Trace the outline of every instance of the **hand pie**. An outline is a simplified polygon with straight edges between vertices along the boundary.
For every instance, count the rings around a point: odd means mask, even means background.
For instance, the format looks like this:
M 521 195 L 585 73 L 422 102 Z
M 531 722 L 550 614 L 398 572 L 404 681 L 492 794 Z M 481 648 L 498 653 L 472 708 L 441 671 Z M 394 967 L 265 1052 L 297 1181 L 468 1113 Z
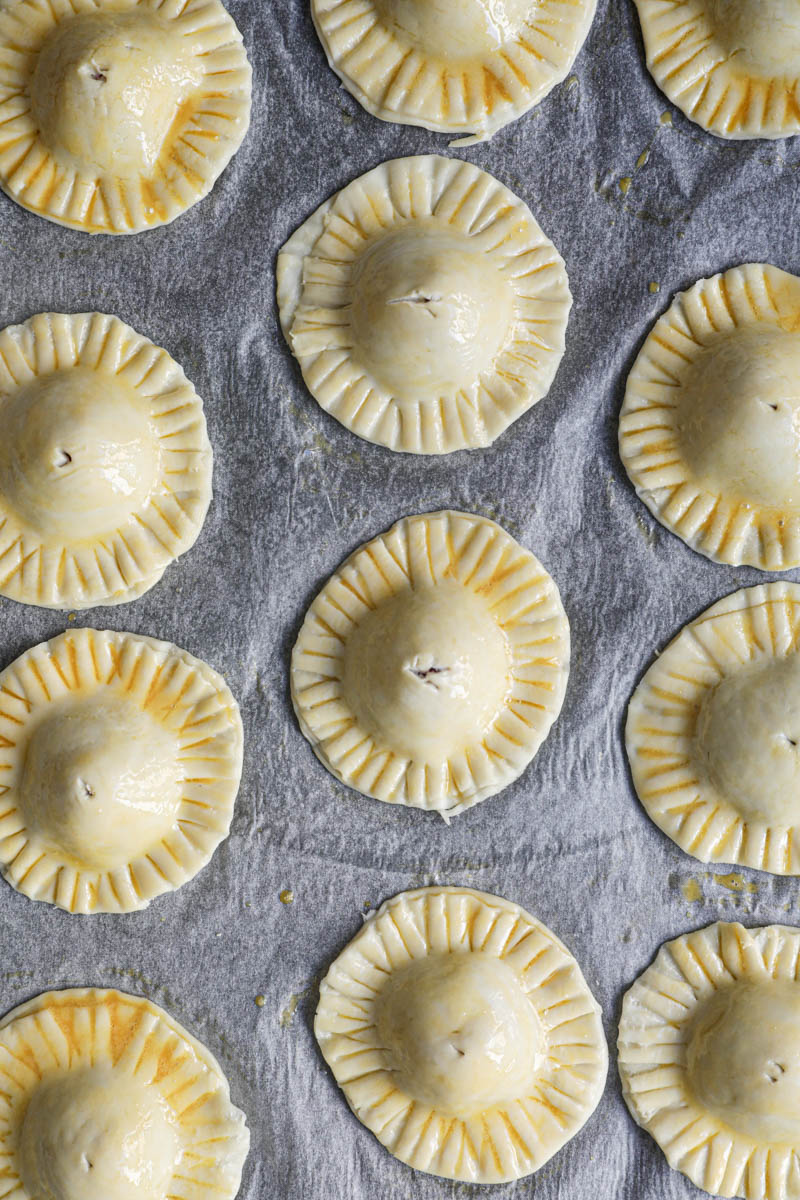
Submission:
M 202 527 L 211 497 L 212 451 L 208 441 L 202 403 L 177 363 L 164 351 L 114 317 L 96 314 L 42 314 L 0 333 L 0 575 L 0 593 L 15 600 L 51 608 L 78 609 L 128 602 L 157 584 L 167 565 L 192 546 Z
M 342 782 L 377 800 L 434 810 L 446 819 L 493 795 L 517 778 L 531 762 L 562 707 L 569 667 L 569 627 L 556 584 L 537 559 L 494 522 L 466 513 L 441 512 L 403 518 L 390 531 L 359 548 L 333 575 L 310 607 L 293 651 L 291 670 L 292 699 L 301 729 L 324 765 Z
M 414 1168 L 451 1179 L 484 1184 L 512 1181 L 535 1172 L 581 1129 L 599 1103 L 607 1073 L 607 1049 L 599 1009 L 573 956 L 551 931 L 517 905 L 493 895 L 458 887 L 432 887 L 403 893 L 385 902 L 333 963 L 321 986 L 314 1030 L 322 1052 L 355 1115 L 394 1156 Z
M 620 455 L 637 492 L 656 518 L 694 549 L 715 561 L 781 572 L 800 564 L 800 278 L 768 265 L 749 264 L 699 282 L 686 293 L 679 294 L 648 336 L 630 373 L 620 419 Z
M 0 1095 L 0 1142 L 2 1146 L 4 1195 L 15 1200 L 196 1200 L 235 1200 L 250 1140 L 244 1114 L 231 1104 L 227 1079 L 211 1053 L 158 1006 L 143 998 L 110 990 L 78 989 L 45 993 L 11 1011 L 0 1024 L 0 1060 L 4 1080 Z
M 720 601 L 686 626 L 649 669 L 634 693 L 628 712 L 626 743 L 634 784 L 647 813 L 680 847 L 702 861 L 735 863 L 784 875 L 800 875 L 800 585 L 782 581 L 740 591 Z
M 251 71 L 238 29 L 219 0 L 6 0 L 0 9 L 0 188 L 26 209 L 55 222 L 91 233 L 128 234 L 170 222 L 209 192 L 245 137 L 250 119 Z
M 536 105 L 568 74 L 586 38 L 595 13 L 595 0 L 428 0 L 311 0 L 312 16 L 329 63 L 347 89 L 367 111 L 383 120 L 421 126 L 435 131 L 466 135 L 461 144 L 483 140 Z
M 671 1166 L 710 1194 L 749 1200 L 793 1200 L 800 1195 L 800 988 L 796 975 L 800 944 L 800 930 L 778 925 L 747 929 L 738 924 L 718 923 L 664 944 L 653 963 L 636 981 L 624 997 L 618 1040 L 619 1067 L 625 1100 L 636 1122 L 655 1138 Z
M 74 913 L 126 912 L 146 907 L 151 898 L 175 889 L 197 874 L 228 834 L 242 768 L 242 728 L 238 707 L 222 677 L 201 661 L 173 645 L 133 634 L 75 628 L 24 653 L 0 674 L 0 870 L 11 885 L 31 899 L 47 901 Z
M 564 262 L 524 204 L 494 178 L 471 164 L 438 156 L 421 156 L 389 161 L 351 183 L 317 210 L 287 242 L 278 256 L 278 302 L 283 330 L 312 394 L 324 409 L 357 435 L 395 450 L 431 455 L 487 445 L 548 392 L 564 351 L 565 330 L 572 301 Z
M 649 69 L 658 85 L 689 118 L 713 134 L 729 139 L 782 138 L 800 133 L 800 7 L 795 0 L 637 0 Z

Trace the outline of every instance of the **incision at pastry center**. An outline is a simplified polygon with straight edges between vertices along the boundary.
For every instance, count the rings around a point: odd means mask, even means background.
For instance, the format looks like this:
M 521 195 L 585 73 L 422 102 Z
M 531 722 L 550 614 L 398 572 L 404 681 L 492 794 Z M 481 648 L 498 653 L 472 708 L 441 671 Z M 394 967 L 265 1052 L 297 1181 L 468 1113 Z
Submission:
M 46 845 L 87 868 L 106 869 L 125 864 L 155 846 L 173 826 L 181 796 L 180 751 L 176 736 L 127 697 L 113 695 L 96 695 L 75 701 L 70 698 L 54 706 L 34 729 L 27 746 L 19 789 L 19 805 L 28 830 Z
M 453 580 L 444 580 L 434 586 L 398 593 L 367 614 L 349 636 L 344 656 L 343 695 L 361 725 L 394 750 L 411 758 L 441 761 L 482 737 L 505 703 L 511 681 L 509 652 L 504 634 L 492 616 L 485 599 Z
M 737 495 L 743 503 L 771 507 L 800 506 L 800 336 L 770 325 L 760 328 L 738 329 L 715 340 L 691 366 L 684 388 L 679 392 L 678 437 L 682 454 L 699 484 L 713 494 Z
M 44 144 L 56 155 L 67 153 L 77 164 L 121 177 L 151 176 L 162 154 L 168 149 L 169 134 L 183 106 L 202 79 L 202 70 L 188 40 L 157 15 L 139 8 L 131 12 L 85 12 L 59 21 L 45 39 L 31 82 L 31 104 Z
M 375 0 L 375 6 L 381 15 L 385 26 L 390 29 L 394 28 L 427 53 L 450 59 L 468 58 L 499 51 L 503 45 L 517 36 L 537 5 L 535 0 Z
M 412 229 L 380 237 L 362 256 L 354 272 L 351 322 L 358 359 L 384 388 L 400 399 L 418 400 L 420 393 L 450 394 L 462 388 L 470 388 L 484 371 L 489 370 L 509 339 L 513 321 L 513 290 L 484 252 L 470 249 L 468 238 L 424 228 L 417 222 Z
M 498 1105 L 510 1103 L 529 1093 L 542 1060 L 544 1038 L 536 1013 L 512 968 L 494 956 L 476 952 L 425 957 L 394 973 L 391 982 L 377 1002 L 377 1030 L 381 1045 L 386 1047 L 396 1084 L 414 1100 L 434 1106 L 439 1112 L 461 1117 Z
M 758 1142 L 796 1144 L 800 1139 L 800 984 L 771 978 L 762 983 L 740 982 L 714 993 L 695 1016 L 687 1049 L 687 1068 L 690 1085 L 701 1105 L 731 1127 Z
M 794 825 L 800 823 L 800 659 L 796 654 L 755 666 L 746 667 L 724 677 L 704 698 L 698 716 L 695 739 L 699 760 L 705 766 L 716 789 L 733 803 L 743 816 L 773 825 Z
M 778 76 L 782 73 L 795 78 L 800 61 L 800 7 L 795 0 L 706 0 L 711 25 L 716 40 L 727 55 L 755 74 Z
M 41 537 L 65 538 L 72 541 L 113 532 L 144 507 L 159 475 L 161 450 L 146 407 L 134 391 L 114 375 L 79 366 L 73 366 L 33 380 L 12 396 L 5 406 L 3 436 L 0 440 L 0 491 L 19 517 Z
M 132 1076 L 117 1078 L 110 1066 L 99 1066 L 60 1074 L 41 1083 L 32 1095 L 25 1114 L 20 1141 L 21 1175 L 27 1195 L 45 1200 L 150 1200 L 161 1200 L 166 1195 L 181 1155 L 179 1141 L 168 1107 L 154 1088 L 146 1088 Z

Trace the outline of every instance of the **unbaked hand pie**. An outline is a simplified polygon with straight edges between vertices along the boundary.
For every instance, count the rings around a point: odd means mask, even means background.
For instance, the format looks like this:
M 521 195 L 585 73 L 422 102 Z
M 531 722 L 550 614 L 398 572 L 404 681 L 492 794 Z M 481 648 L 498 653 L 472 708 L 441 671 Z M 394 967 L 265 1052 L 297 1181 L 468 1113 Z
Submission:
M 250 118 L 251 71 L 237 27 L 219 0 L 6 0 L 0 11 L 0 188 L 26 209 L 55 222 L 91 233 L 128 234 L 170 222 L 209 192 L 245 137 Z
M 552 932 L 516 904 L 490 894 L 457 887 L 432 887 L 401 893 L 382 905 L 334 962 L 321 985 L 314 1030 L 324 1056 L 355 1115 L 395 1157 L 417 1169 L 464 1182 L 488 1184 L 519 1179 L 537 1170 L 583 1127 L 599 1102 L 607 1074 L 607 1049 L 599 1009 L 573 956 Z
M 647 813 L 680 847 L 702 861 L 735 863 L 784 875 L 800 875 L 800 584 L 776 582 L 730 594 L 687 625 L 652 665 L 636 689 L 627 712 L 626 743 L 634 784 Z
M 649 69 L 658 85 L 688 117 L 713 134 L 729 139 L 782 138 L 800 133 L 800 7 L 795 0 L 637 0 Z
M 358 436 L 399 451 L 434 454 L 488 445 L 514 421 L 547 394 L 564 351 L 565 332 L 572 299 L 563 260 L 522 201 L 490 175 L 469 163 L 439 156 L 420 156 L 389 161 L 354 181 L 317 210 L 286 243 L 277 260 L 278 300 L 282 327 L 310 391 L 322 407 Z
M 0 1090 L 0 1140 L 4 1195 L 13 1200 L 208 1200 L 233 1200 L 238 1193 L 250 1138 L 243 1113 L 231 1104 L 228 1082 L 213 1055 L 163 1010 L 144 998 L 111 990 L 77 989 L 42 994 L 8 1013 L 0 1024 L 0 1059 L 4 1084 Z
M 442 0 L 310 0 L 313 19 L 329 63 L 347 89 L 367 111 L 384 120 L 422 126 L 435 131 L 475 136 L 463 137 L 461 144 L 482 140 L 529 110 L 569 73 L 587 35 L 596 9 L 596 0 Z
M 569 667 L 569 625 L 554 581 L 537 559 L 494 522 L 471 514 L 447 511 L 404 518 L 385 534 L 359 548 L 332 576 L 310 607 L 292 653 L 291 692 L 300 727 L 323 764 L 341 781 L 374 799 L 437 811 L 446 819 L 497 793 L 521 774 L 533 758 L 562 707 Z
M 124 912 L 144 908 L 153 897 L 178 888 L 204 867 L 228 833 L 242 768 L 242 727 L 238 707 L 222 677 L 205 663 L 171 644 L 127 633 L 75 628 L 24 653 L 0 674 L 0 869 L 10 885 L 32 899 L 47 901 L 75 913 Z
M 800 929 L 777 925 L 747 929 L 738 924 L 718 923 L 664 944 L 650 967 L 637 979 L 624 998 L 618 1038 L 619 1065 L 624 1098 L 636 1122 L 655 1138 L 671 1166 L 710 1194 L 749 1200 L 796 1200 L 800 1193 L 800 984 L 795 973 L 800 952 Z
M 212 458 L 202 403 L 178 364 L 164 351 L 113 316 L 94 314 L 41 314 L 0 334 L 0 594 L 21 602 L 59 609 L 77 609 L 128 602 L 158 583 L 167 565 L 192 546 L 202 527 L 212 494 Z
M 637 492 L 654 516 L 695 550 L 718 562 L 781 571 L 800 565 L 800 278 L 766 264 L 749 264 L 699 282 L 677 298 L 648 335 L 630 374 L 620 419 L 619 439 L 621 458 Z

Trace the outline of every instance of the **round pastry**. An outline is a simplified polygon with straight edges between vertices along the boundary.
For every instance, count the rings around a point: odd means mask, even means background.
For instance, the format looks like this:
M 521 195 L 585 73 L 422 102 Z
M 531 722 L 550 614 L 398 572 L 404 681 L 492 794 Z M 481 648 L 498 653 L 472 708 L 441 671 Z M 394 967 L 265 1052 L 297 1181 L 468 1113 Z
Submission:
M 781 581 L 737 592 L 720 601 L 687 625 L 648 670 L 633 695 L 628 711 L 626 743 L 634 784 L 649 817 L 683 849 L 704 862 L 736 863 L 786 876 L 800 873 L 800 585 Z
M 0 332 L 0 583 L 0 593 L 15 600 L 50 608 L 77 609 L 128 602 L 157 584 L 167 565 L 192 546 L 202 527 L 212 495 L 212 458 L 202 403 L 178 364 L 165 352 L 116 318 L 96 314 L 41 314 Z
M 357 435 L 395 450 L 429 455 L 488 445 L 515 420 L 547 394 L 564 352 L 564 338 L 572 300 L 564 263 L 523 202 L 491 176 L 471 164 L 437 155 L 391 160 L 354 181 L 317 210 L 286 243 L 278 257 L 278 300 L 283 330 L 309 389 L 321 406 Z
M 0 188 L 23 207 L 52 221 L 92 233 L 127 234 L 168 223 L 206 195 L 241 144 L 250 121 L 251 71 L 238 28 L 218 0 L 51 0 L 5 0 L 0 10 Z
M 800 8 L 795 0 L 637 0 L 649 69 L 659 87 L 689 118 L 716 136 L 731 139 L 760 138 L 782 138 L 800 133 Z
M 619 439 L 621 458 L 637 492 L 656 518 L 694 549 L 717 562 L 783 572 L 800 564 L 800 278 L 768 265 L 749 264 L 700 281 L 685 293 L 679 294 L 648 336 L 630 373 L 620 418 Z
M 432 887 L 401 893 L 383 904 L 334 962 L 321 985 L 314 1030 L 324 1056 L 355 1115 L 394 1156 L 416 1169 L 467 1182 L 486 1184 L 517 1180 L 537 1170 L 584 1126 L 598 1104 L 607 1074 L 607 1049 L 599 1009 L 573 956 L 552 932 L 516 904 L 490 894 L 457 887 Z
M 635 1120 L 655 1138 L 670 1165 L 710 1194 L 749 1200 L 795 1200 L 800 1194 L 800 1115 L 800 985 L 795 974 L 800 948 L 800 930 L 778 925 L 745 930 L 740 924 L 718 923 L 662 945 L 654 963 L 637 979 L 624 998 L 618 1038 L 619 1067 L 625 1100 Z
M 532 760 L 562 707 L 569 667 L 569 627 L 556 584 L 537 559 L 494 522 L 474 515 L 447 511 L 404 518 L 385 534 L 359 548 L 330 579 L 310 607 L 293 650 L 291 670 L 292 699 L 300 726 L 320 760 L 340 781 L 377 800 L 435 810 L 446 819 L 493 795 L 517 778 Z
M 566 77 L 583 45 L 595 14 L 596 0 L 486 0 L 356 0 L 311 0 L 312 16 L 329 63 L 347 89 L 367 111 L 383 120 L 421 126 L 435 131 L 466 135 L 459 144 L 483 140 L 533 107 Z
M 109 990 L 77 989 L 43 994 L 7 1013 L 0 1024 L 0 1061 L 4 1080 L 0 1095 L 0 1126 L 5 1194 L 15 1200 L 161 1200 L 173 1196 L 182 1200 L 235 1200 L 250 1140 L 244 1114 L 232 1105 L 227 1080 L 212 1054 L 156 1004 L 140 997 Z
M 127 633 L 73 629 L 24 653 L 0 674 L 0 870 L 11 885 L 31 899 L 47 901 L 74 913 L 124 912 L 144 908 L 153 897 L 178 888 L 205 866 L 229 829 L 242 768 L 242 727 L 238 707 L 222 677 L 206 664 L 171 644 Z

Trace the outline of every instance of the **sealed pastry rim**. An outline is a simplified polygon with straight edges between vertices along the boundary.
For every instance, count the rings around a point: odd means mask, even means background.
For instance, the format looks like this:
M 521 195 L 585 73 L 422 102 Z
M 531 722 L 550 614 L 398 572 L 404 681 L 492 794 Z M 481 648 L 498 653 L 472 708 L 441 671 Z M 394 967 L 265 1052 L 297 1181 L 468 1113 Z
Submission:
M 211 1052 L 162 1008 L 146 998 L 111 989 L 79 988 L 43 993 L 9 1011 L 0 1022 L 0 1063 L 4 1080 L 0 1100 L 0 1143 L 4 1159 L 4 1180 L 16 1200 L 30 1200 L 18 1170 L 18 1138 L 29 1097 L 40 1082 L 54 1075 L 107 1062 L 123 1081 L 126 1077 L 156 1088 L 173 1113 L 184 1151 L 175 1185 L 183 1200 L 205 1200 L 210 1185 L 220 1200 L 235 1200 L 251 1139 L 243 1113 L 232 1104 L 226 1075 Z
M 719 922 L 663 944 L 652 964 L 635 981 L 624 997 L 618 1037 L 618 1059 L 624 1099 L 635 1121 L 655 1139 L 671 1167 L 687 1176 L 696 1186 L 711 1194 L 750 1200 L 787 1200 L 798 1195 L 797 1148 L 787 1144 L 761 1144 L 709 1114 L 694 1096 L 687 1078 L 686 1053 L 690 1022 L 700 1004 L 719 990 L 741 981 L 768 983 L 771 979 L 795 982 L 800 944 L 800 929 L 778 925 L 747 929 L 737 923 Z
M 322 982 L 314 1030 L 320 1049 L 353 1113 L 393 1155 L 417 1170 L 474 1183 L 498 1183 L 521 1178 L 537 1170 L 579 1131 L 597 1107 L 606 1081 L 608 1057 L 600 1010 L 574 957 L 550 930 L 512 901 L 468 888 L 437 886 L 403 892 L 384 902 L 337 957 Z M 429 954 L 466 954 L 472 951 L 497 956 L 513 969 L 533 1006 L 547 1042 L 547 1063 L 530 1095 L 463 1119 L 439 1116 L 434 1108 L 400 1091 L 378 1038 L 371 1007 L 395 970 Z
M 635 0 L 639 14 L 649 70 L 660 89 L 688 118 L 712 134 L 725 139 L 777 139 L 792 136 L 800 132 L 800 62 L 797 71 L 777 75 L 753 73 L 721 44 L 709 12 L 709 0 Z
M 308 388 L 321 407 L 358 436 L 397 451 L 431 455 L 487 445 L 548 393 L 565 349 L 565 335 L 572 299 L 564 261 L 521 199 L 485 171 L 462 160 L 426 154 L 387 161 L 349 184 L 323 204 L 293 235 L 278 254 L 277 293 L 282 328 Z M 487 255 L 487 268 L 499 271 L 513 292 L 513 320 L 504 349 L 470 387 L 422 396 L 417 402 L 396 398 L 358 359 L 349 320 L 355 270 L 363 253 L 385 235 L 417 225 L 463 237 L 470 250 Z
M 242 770 L 243 732 L 238 706 L 222 676 L 201 660 L 169 643 L 135 634 L 77 628 L 30 648 L 0 673 L 0 870 L 8 883 L 31 900 L 42 900 L 75 914 L 131 912 L 146 907 L 152 898 L 181 887 L 208 863 L 217 847 L 228 835 Z M 178 735 L 181 753 L 178 761 L 186 766 L 180 802 L 171 829 L 156 843 L 124 864 L 101 871 L 74 863 L 69 856 L 56 852 L 25 826 L 16 795 L 24 762 L 27 733 L 50 707 L 70 698 L 99 694 L 105 689 L 126 697 Z
M 131 389 L 149 406 L 152 426 L 157 431 L 162 451 L 158 482 L 142 512 L 134 511 L 120 527 L 99 538 L 76 536 L 69 544 L 55 536 L 43 536 L 20 516 L 0 490 L 0 594 L 23 603 L 58 609 L 83 609 L 101 605 L 114 605 L 131 601 L 157 583 L 167 566 L 192 546 L 199 535 L 212 497 L 212 450 L 208 439 L 202 401 L 177 363 L 167 353 L 114 316 L 96 313 L 69 314 L 43 313 L 0 331 L 0 420 L 4 402 L 37 379 L 74 366 L 97 371 Z
M 311 0 L 312 18 L 330 67 L 365 110 L 384 121 L 420 126 L 435 132 L 462 134 L 461 145 L 485 140 L 539 103 L 569 73 L 586 39 L 596 11 L 596 0 L 542 0 L 538 5 L 531 0 L 531 20 L 524 22 L 516 37 L 464 63 L 424 52 L 399 28 L 392 29 L 383 19 L 376 0 Z
M 291 696 L 300 729 L 323 764 L 339 781 L 376 800 L 435 811 L 447 819 L 496 794 L 519 776 L 531 762 L 562 708 L 569 670 L 570 631 L 556 583 L 534 555 L 493 521 L 476 515 L 448 510 L 402 518 L 388 531 L 361 546 L 334 572 L 308 609 L 291 657 Z M 342 667 L 349 634 L 368 613 L 393 596 L 452 579 L 492 600 L 498 625 L 505 634 L 510 657 L 509 688 L 505 705 L 480 742 L 450 757 L 437 772 L 426 763 L 396 753 L 359 724 L 342 694 Z
M 170 222 L 207 195 L 242 143 L 250 122 L 252 72 L 239 30 L 220 0 L 47 0 L 5 0 L 0 10 L 0 189 L 26 209 L 53 222 L 91 233 L 132 234 Z M 181 36 L 190 40 L 196 60 L 202 65 L 204 81 L 179 136 L 170 135 L 170 145 L 150 177 L 121 178 L 91 165 L 80 166 L 67 156 L 55 156 L 44 143 L 30 106 L 29 83 L 43 39 L 65 18 L 107 10 L 111 13 L 140 11 L 172 23 Z
M 800 279 L 771 265 L 751 263 L 699 281 L 686 292 L 678 294 L 650 331 L 629 375 L 619 422 L 619 444 L 621 459 L 639 497 L 656 519 L 693 549 L 716 562 L 753 566 L 766 571 L 784 571 L 800 565 L 800 511 L 747 504 L 735 496 L 709 492 L 699 484 L 682 458 L 676 436 L 676 396 L 688 369 L 721 334 L 766 325 L 792 332 L 800 331 Z
M 800 875 L 800 825 L 780 825 L 746 816 L 698 768 L 694 739 L 700 707 L 708 691 L 739 668 L 797 654 L 800 637 L 800 583 L 776 581 L 729 594 L 686 625 L 655 661 L 638 684 L 629 705 L 625 735 L 627 753 L 635 789 L 649 817 L 681 848 L 701 861 L 732 863 L 781 875 Z

